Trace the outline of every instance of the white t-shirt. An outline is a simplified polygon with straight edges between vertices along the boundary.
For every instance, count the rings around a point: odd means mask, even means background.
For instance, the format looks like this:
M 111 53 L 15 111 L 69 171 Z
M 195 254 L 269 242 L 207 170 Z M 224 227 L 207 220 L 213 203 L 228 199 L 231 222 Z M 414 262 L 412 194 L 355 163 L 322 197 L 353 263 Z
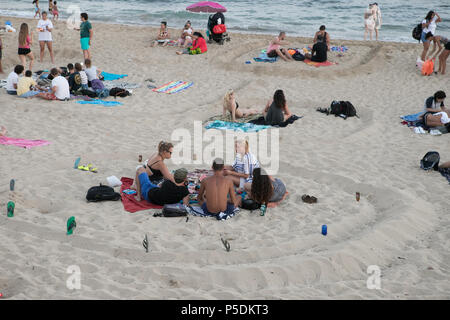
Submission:
M 82 70 L 83 71 L 79 71 L 79 72 L 81 79 L 81 83 L 82 85 L 86 85 L 88 84 L 88 80 L 86 72 Z
M 95 79 L 98 79 L 97 72 L 97 67 L 93 66 L 89 67 L 91 68 L 87 68 L 84 70 L 86 74 L 89 81 L 91 81 Z
M 8 91 L 18 91 L 16 90 L 18 89 L 14 88 L 14 84 L 18 85 L 19 76 L 13 71 L 8 75 L 6 89 Z
M 45 30 L 46 31 L 40 32 L 39 30 L 38 35 L 38 40 L 41 41 L 52 41 L 52 33 L 48 31 L 47 32 L 47 28 L 53 29 L 53 25 L 50 19 L 42 20 L 43 19 L 39 20 L 37 27 L 39 29 L 41 28 Z
M 57 86 L 57 89 L 55 93 L 56 98 L 60 100 L 63 100 L 70 97 L 69 83 L 68 82 L 65 78 L 61 76 L 58 76 L 52 80 L 52 87 Z
M 422 31 L 426 33 L 431 32 L 433 35 L 434 36 L 437 25 L 436 26 L 436 21 L 438 18 L 436 15 L 431 21 L 428 27 L 429 28 L 425 27 Z M 422 24 L 426 24 L 428 22 L 424 19 L 422 22 Z
M 252 182 L 253 174 L 253 169 L 261 167 L 260 166 L 259 161 L 250 153 L 246 153 L 242 158 L 240 153 L 238 153 L 232 166 L 234 170 L 235 171 L 239 173 L 249 174 L 249 176 L 246 180 L 246 182 Z

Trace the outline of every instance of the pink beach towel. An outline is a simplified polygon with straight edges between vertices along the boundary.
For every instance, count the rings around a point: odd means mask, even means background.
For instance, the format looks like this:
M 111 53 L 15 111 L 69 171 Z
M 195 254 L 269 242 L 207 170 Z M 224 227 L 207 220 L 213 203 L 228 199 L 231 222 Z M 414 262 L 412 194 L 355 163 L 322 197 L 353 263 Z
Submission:
M 328 66 L 335 65 L 338 63 L 328 61 L 324 62 L 314 62 L 308 59 L 305 59 L 304 62 L 309 65 L 316 66 L 314 67 Z
M 18 138 L 12 138 L 4 136 L 0 136 L 0 144 L 7 145 L 14 145 L 20 147 L 22 147 L 28 149 L 32 147 L 39 146 L 49 145 L 50 143 L 49 141 L 41 140 L 29 140 Z
M 120 191 L 121 196 L 123 205 L 125 210 L 132 213 L 139 211 L 151 209 L 160 209 L 163 207 L 161 206 L 150 203 L 145 200 L 138 201 L 134 198 L 135 194 L 128 195 L 122 191 L 128 189 L 129 189 L 133 183 L 133 179 L 125 177 L 121 178 L 122 185 Z

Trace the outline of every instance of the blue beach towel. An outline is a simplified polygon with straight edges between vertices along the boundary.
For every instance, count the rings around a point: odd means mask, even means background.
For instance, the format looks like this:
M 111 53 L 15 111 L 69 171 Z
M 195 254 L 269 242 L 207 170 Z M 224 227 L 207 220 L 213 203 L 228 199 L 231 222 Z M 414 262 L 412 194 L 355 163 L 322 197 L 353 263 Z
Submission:
M 120 79 L 129 76 L 126 74 L 118 74 L 108 73 L 103 71 L 101 74 L 104 78 L 104 80 L 109 81 Z
M 271 126 L 265 125 L 259 125 L 248 123 L 242 123 L 228 122 L 219 120 L 215 120 L 215 121 L 207 123 L 208 124 L 204 127 L 207 129 L 231 130 L 242 132 L 258 132 L 258 131 L 266 129 L 271 128 Z
M 253 57 L 254 61 L 259 62 L 268 62 L 272 63 L 277 61 L 279 57 L 278 56 L 273 58 L 268 57 L 266 52 L 261 52 L 259 56 L 254 58 Z
M 101 105 L 109 107 L 113 106 L 122 105 L 123 103 L 116 101 L 106 101 L 98 99 L 92 99 L 94 100 L 86 101 L 77 101 L 77 103 L 82 104 L 94 104 Z
M 400 118 L 405 121 L 408 122 L 408 126 L 410 127 L 412 126 L 414 127 L 422 125 L 423 120 L 419 117 L 423 115 L 423 112 L 419 112 L 419 113 L 409 115 L 401 116 Z

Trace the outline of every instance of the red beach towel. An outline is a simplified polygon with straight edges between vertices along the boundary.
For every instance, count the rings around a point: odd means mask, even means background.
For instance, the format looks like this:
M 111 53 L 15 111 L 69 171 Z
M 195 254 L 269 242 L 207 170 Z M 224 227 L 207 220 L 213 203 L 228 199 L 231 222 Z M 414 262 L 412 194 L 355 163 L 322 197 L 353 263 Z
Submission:
M 138 202 L 134 197 L 136 194 L 129 195 L 123 192 L 123 190 L 129 189 L 133 183 L 133 179 L 125 177 L 121 178 L 122 185 L 120 191 L 121 196 L 123 205 L 125 210 L 132 213 L 139 211 L 151 209 L 160 209 L 164 207 L 150 203 L 143 199 Z
M 337 64 L 337 63 L 332 62 L 328 61 L 322 62 L 314 62 L 308 59 L 306 59 L 303 61 L 309 65 L 315 66 L 316 67 L 325 66 L 329 66 Z

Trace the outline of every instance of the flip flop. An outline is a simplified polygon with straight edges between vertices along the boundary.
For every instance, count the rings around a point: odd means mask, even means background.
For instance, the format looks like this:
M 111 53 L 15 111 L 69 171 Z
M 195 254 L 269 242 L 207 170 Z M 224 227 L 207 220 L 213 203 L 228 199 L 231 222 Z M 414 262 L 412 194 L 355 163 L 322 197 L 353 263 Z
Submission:
M 73 216 L 69 218 L 67 222 L 67 235 L 72 235 L 75 228 L 76 228 L 76 224 L 75 217 L 74 218 Z
M 75 161 L 74 165 L 74 169 L 77 169 L 79 165 L 79 163 L 81 159 L 79 156 Z
M 313 196 L 310 196 L 305 194 L 303 195 L 302 196 L 302 201 L 309 204 L 316 203 L 317 203 L 317 198 Z
M 7 217 L 13 217 L 14 215 L 15 203 L 11 201 L 9 201 L 7 205 Z
M 223 239 L 222 237 L 221 240 L 227 252 L 231 251 L 230 250 L 230 245 L 228 241 Z
M 147 234 L 146 234 L 144 239 L 142 243 L 144 248 L 145 248 L 147 253 L 149 252 L 148 243 L 148 239 Z
M 89 168 L 86 166 L 81 165 L 77 167 L 79 170 L 85 171 L 89 171 Z
M 16 180 L 12 179 L 10 181 L 10 191 L 14 191 L 15 181 Z
M 88 167 L 88 171 L 96 173 L 98 172 L 97 170 L 99 169 L 95 168 L 91 168 L 94 166 L 92 164 L 88 164 L 87 169 Z

